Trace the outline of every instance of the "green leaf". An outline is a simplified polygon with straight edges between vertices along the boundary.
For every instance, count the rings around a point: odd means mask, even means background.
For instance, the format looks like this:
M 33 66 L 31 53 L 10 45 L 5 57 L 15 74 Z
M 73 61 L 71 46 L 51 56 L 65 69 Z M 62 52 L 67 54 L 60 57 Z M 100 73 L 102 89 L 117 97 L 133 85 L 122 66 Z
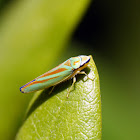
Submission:
M 87 77 L 83 75 L 77 75 L 77 81 L 75 84 L 74 88 L 70 93 L 68 100 L 66 96 L 71 85 L 71 80 L 65 82 L 56 86 L 54 90 L 51 95 L 48 95 L 50 89 L 45 90 L 41 92 L 37 92 L 31 102 L 29 106 L 28 112 L 24 123 L 17 135 L 16 140 L 23 140 L 34 139 L 32 140 L 38 139 L 47 140 L 45 139 L 53 140 L 58 139 L 56 140 L 65 139 L 65 140 L 72 139 L 77 139 L 81 140 L 84 139 L 101 140 L 101 100 L 100 95 L 99 78 L 97 70 L 92 58 L 88 66 L 85 70 L 89 77 L 95 79 L 93 80 L 87 79 Z

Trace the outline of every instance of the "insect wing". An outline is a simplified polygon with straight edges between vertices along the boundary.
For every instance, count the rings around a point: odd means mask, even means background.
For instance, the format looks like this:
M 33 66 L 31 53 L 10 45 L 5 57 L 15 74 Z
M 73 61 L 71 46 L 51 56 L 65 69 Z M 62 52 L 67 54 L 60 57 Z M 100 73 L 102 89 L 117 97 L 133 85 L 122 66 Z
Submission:
M 24 93 L 27 93 L 39 90 L 44 88 L 48 88 L 49 87 L 57 84 L 65 80 L 69 77 L 70 77 L 73 72 L 73 68 L 71 66 L 69 58 L 68 60 L 56 67 L 40 76 L 33 80 L 28 83 L 20 88 L 20 91 Z

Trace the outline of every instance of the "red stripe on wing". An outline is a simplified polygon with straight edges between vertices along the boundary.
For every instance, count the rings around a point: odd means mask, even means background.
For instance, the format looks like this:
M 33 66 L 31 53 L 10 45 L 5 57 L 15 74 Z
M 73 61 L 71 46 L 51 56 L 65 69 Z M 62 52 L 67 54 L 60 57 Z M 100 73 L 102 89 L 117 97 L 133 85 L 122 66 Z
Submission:
M 71 66 L 70 60 L 67 60 L 64 64 L 64 65 L 72 67 Z
M 37 78 L 47 77 L 45 76 L 47 76 L 59 73 L 64 71 L 68 69 L 65 68 L 60 68 L 56 70 L 51 72 L 48 72 L 44 74 Z
M 36 80 L 32 82 L 27 83 L 26 86 L 23 87 L 23 91 L 24 89 L 25 88 L 32 85 L 39 83 L 42 83 L 48 81 L 52 79 L 58 78 L 60 76 L 56 76 L 56 77 L 49 78 L 45 80 L 40 81 L 36 81 Z

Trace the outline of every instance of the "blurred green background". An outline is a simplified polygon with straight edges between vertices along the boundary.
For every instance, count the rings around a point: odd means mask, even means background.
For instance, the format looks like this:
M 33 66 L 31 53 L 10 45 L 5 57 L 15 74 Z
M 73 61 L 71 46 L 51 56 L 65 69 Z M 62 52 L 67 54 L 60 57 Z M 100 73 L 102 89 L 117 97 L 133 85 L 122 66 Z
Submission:
M 81 0 L 77 1 L 71 0 L 63 1 L 50 0 L 30 1 L 26 0 L 22 1 L 10 0 L 0 0 L 0 79 L 1 90 L 0 97 L 0 140 L 13 140 L 24 119 L 24 116 L 29 102 L 33 94 L 23 94 L 19 92 L 19 87 L 62 62 L 70 57 L 83 54 L 87 55 L 92 54 L 100 76 L 102 104 L 102 119 L 103 123 L 102 136 L 102 140 L 127 140 L 140 139 L 139 133 L 140 129 L 140 91 L 139 93 L 140 66 L 140 1 L 136 0 L 109 1 L 97 0 L 92 1 L 88 0 Z

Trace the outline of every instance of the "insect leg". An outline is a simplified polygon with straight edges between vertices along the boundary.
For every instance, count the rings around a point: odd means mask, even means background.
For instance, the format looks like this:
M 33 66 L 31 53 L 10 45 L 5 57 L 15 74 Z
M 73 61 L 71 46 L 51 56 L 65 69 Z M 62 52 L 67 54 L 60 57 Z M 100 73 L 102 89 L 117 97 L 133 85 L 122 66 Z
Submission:
M 84 72 L 86 71 L 82 71 L 77 74 L 83 74 L 87 76 L 89 78 L 87 79 L 93 80 L 95 80 L 91 78 Z
M 73 82 L 69 90 L 68 91 L 67 98 L 69 98 L 69 93 L 70 95 L 71 90 L 74 85 L 76 81 L 76 77 L 73 77 Z
M 49 96 L 51 94 L 55 86 L 54 85 L 49 93 Z

